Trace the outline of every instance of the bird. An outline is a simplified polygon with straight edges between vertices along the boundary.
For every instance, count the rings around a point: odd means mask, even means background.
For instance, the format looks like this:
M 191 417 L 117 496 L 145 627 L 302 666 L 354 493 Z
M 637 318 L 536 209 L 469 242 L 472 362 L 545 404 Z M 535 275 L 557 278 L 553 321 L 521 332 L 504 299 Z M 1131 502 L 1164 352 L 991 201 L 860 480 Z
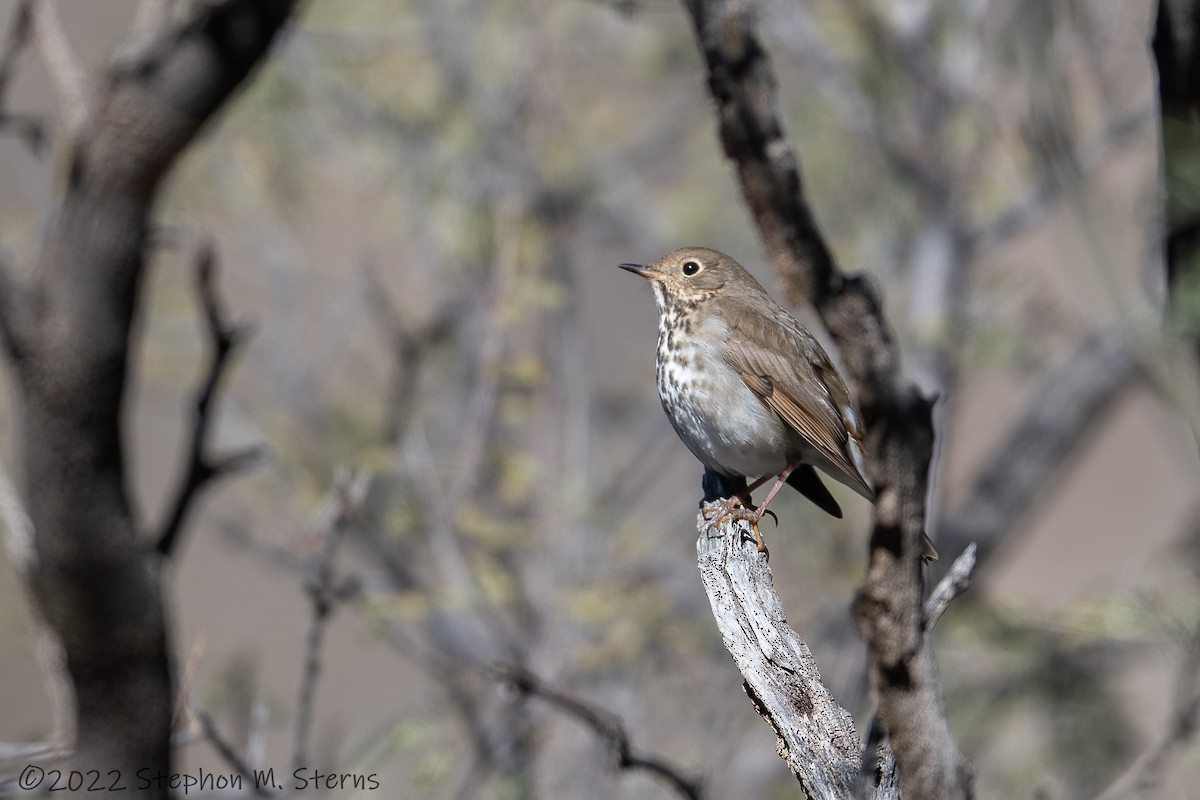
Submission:
M 650 281 L 659 314 L 656 373 L 662 407 L 682 442 L 707 469 L 727 479 L 759 478 L 726 502 L 718 519 L 734 513 L 738 505 L 748 506 L 759 550 L 765 549 L 757 524 L 785 481 L 828 514 L 840 519 L 843 511 L 818 474 L 817 469 L 872 502 L 876 494 L 867 474 L 863 447 L 864 427 L 850 391 L 829 357 L 815 337 L 770 295 L 742 265 L 726 254 L 704 247 L 681 247 L 650 264 L 622 263 L 617 266 Z M 774 476 L 775 482 L 757 509 L 750 505 L 750 494 Z M 924 536 L 924 558 L 937 558 L 931 542 Z

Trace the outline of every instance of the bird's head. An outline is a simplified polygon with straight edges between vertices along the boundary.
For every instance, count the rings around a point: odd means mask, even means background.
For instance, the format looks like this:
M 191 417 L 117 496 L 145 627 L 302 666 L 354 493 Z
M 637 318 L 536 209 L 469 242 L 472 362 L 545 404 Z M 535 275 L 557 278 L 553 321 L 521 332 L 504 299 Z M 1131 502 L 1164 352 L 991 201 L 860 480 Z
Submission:
M 646 265 L 623 263 L 618 266 L 651 281 L 660 309 L 664 310 L 676 305 L 690 306 L 698 304 L 734 287 L 752 287 L 761 291 L 759 284 L 740 264 L 730 257 L 712 249 L 700 247 L 686 247 L 672 251 L 653 263 Z

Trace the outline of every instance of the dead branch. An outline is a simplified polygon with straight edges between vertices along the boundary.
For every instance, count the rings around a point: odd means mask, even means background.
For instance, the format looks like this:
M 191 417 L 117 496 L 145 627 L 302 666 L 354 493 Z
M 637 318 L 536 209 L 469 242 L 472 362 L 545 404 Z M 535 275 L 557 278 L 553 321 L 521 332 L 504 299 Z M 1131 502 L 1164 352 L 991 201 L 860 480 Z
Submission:
M 929 631 L 935 626 L 951 602 L 969 588 L 972 573 L 976 564 L 976 546 L 973 542 L 959 556 L 926 599 L 923 607 L 925 631 Z
M 213 481 L 247 466 L 259 457 L 260 451 L 254 446 L 220 457 L 214 457 L 207 451 L 217 390 L 237 347 L 245 338 L 245 327 L 230 325 L 222 309 L 215 285 L 216 262 L 212 242 L 207 240 L 201 247 L 196 260 L 196 289 L 201 301 L 211 352 L 208 368 L 194 399 L 192 425 L 186 471 L 176 491 L 174 501 L 157 537 L 157 551 L 164 555 L 171 556 L 195 499 Z
M 708 503 L 697 519 L 700 534 L 696 544 L 701 575 L 721 636 L 745 680 L 744 687 L 756 710 L 778 734 L 777 749 L 809 798 L 846 798 L 854 795 L 863 759 L 863 746 L 849 713 L 839 706 L 824 684 L 807 644 L 788 626 L 784 609 L 775 591 L 769 565 L 754 543 L 754 536 L 745 521 L 727 521 L 712 527 L 709 521 L 717 505 Z M 894 775 L 879 774 L 866 798 L 899 798 Z M 895 763 L 885 756 L 884 761 L 893 772 Z
M 252 769 L 242 757 L 238 754 L 236 749 L 220 732 L 215 723 L 207 712 L 199 711 L 195 715 L 201 727 L 203 734 L 220 756 L 249 784 L 250 790 L 254 795 L 261 797 L 269 797 L 273 794 L 256 780 Z
M 514 688 L 520 695 L 538 697 L 585 724 L 607 742 L 615 755 L 618 770 L 641 770 L 657 777 L 670 786 L 682 797 L 699 800 L 704 796 L 699 780 L 686 775 L 681 769 L 661 758 L 640 753 L 633 746 L 621 720 L 610 712 L 545 684 L 538 676 L 524 667 L 516 665 L 497 665 L 493 670 L 498 679 Z
M 923 627 L 920 539 L 924 526 L 927 479 L 933 441 L 931 406 L 900 373 L 899 351 L 883 313 L 882 297 L 873 281 L 863 275 L 847 276 L 836 265 L 804 196 L 798 161 L 780 121 L 775 77 L 757 33 L 750 6 L 726 0 L 685 0 L 708 69 L 709 89 L 716 102 L 719 133 L 726 154 L 733 163 L 765 251 L 791 303 L 812 303 L 839 347 L 845 366 L 857 385 L 860 403 L 869 431 L 869 468 L 879 490 L 866 581 L 854 604 L 854 619 L 871 652 L 871 676 L 878 693 L 878 719 L 890 736 L 905 796 L 931 799 L 973 796 L 972 770 L 955 745 L 945 719 L 936 672 Z M 848 774 L 844 786 L 852 786 L 855 770 Z
M 293 768 L 300 769 L 309 766 L 308 751 L 316 684 L 320 671 L 320 651 L 327 622 L 338 604 L 357 592 L 357 582 L 338 580 L 334 564 L 338 548 L 349 524 L 359 513 L 365 500 L 371 474 L 364 471 L 352 475 L 347 471 L 340 471 L 336 478 L 327 519 L 323 525 L 324 546 L 315 568 L 315 574 L 306 587 L 312 606 L 312 615 L 306 640 L 304 668 L 297 701 L 296 720 L 293 736 Z

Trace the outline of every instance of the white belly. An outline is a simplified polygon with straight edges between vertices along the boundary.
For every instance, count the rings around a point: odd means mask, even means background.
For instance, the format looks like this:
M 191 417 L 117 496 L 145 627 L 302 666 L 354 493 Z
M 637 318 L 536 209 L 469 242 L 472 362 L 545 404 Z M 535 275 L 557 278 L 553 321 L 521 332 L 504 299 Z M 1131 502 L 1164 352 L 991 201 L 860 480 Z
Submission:
M 693 338 L 676 337 L 674 356 L 668 356 L 661 336 L 658 364 L 658 385 L 662 404 L 676 431 L 692 453 L 705 465 L 723 474 L 756 477 L 780 472 L 788 465 L 790 435 L 786 426 L 777 414 L 748 389 L 740 377 L 721 358 L 716 348 L 700 345 Z

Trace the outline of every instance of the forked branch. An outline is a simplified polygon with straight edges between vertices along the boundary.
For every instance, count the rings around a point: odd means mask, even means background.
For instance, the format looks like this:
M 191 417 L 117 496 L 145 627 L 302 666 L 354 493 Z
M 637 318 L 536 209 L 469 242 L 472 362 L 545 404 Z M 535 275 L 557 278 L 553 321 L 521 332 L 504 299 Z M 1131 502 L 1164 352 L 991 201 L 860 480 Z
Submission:
M 243 449 L 218 457 L 209 453 L 209 441 L 217 392 L 237 347 L 245 338 L 247 328 L 229 323 L 222 308 L 215 284 L 216 261 L 212 243 L 206 240 L 202 245 L 196 259 L 195 272 L 196 288 L 201 302 L 210 348 L 210 358 L 204 378 L 194 397 L 192 424 L 186 467 L 165 521 L 158 535 L 158 551 L 165 556 L 171 554 L 196 498 L 213 480 L 245 467 L 259 457 L 259 449 L 255 447 Z

